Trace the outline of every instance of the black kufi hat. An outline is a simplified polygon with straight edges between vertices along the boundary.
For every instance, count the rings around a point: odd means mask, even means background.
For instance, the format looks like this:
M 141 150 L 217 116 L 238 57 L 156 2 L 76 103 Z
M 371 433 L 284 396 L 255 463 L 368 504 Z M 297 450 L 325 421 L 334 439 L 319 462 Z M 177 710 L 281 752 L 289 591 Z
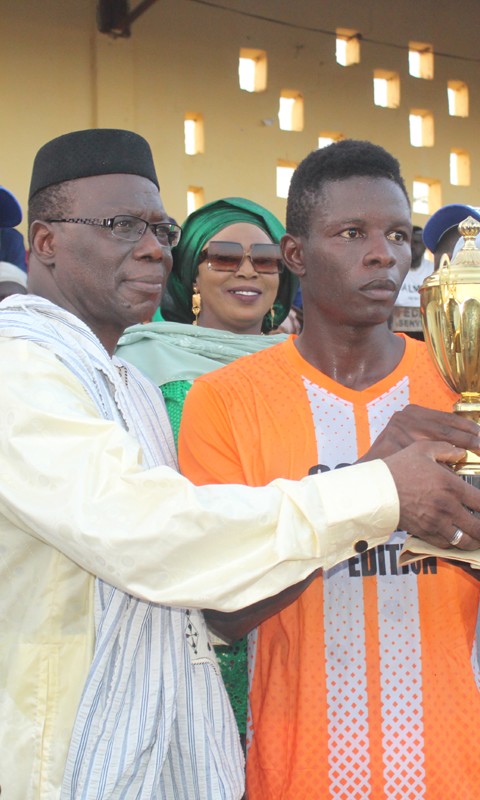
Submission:
M 147 178 L 159 186 L 150 146 L 144 138 L 131 131 L 115 129 L 89 129 L 65 134 L 46 143 L 38 152 L 34 161 L 29 196 L 29 200 L 38 192 L 52 185 L 87 177 L 109 174 L 132 174 Z

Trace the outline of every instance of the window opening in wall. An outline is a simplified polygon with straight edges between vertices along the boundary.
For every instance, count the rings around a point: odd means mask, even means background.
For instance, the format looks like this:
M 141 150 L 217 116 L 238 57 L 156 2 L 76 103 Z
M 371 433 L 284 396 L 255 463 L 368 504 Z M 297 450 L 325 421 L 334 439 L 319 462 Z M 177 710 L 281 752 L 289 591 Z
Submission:
M 412 208 L 413 212 L 422 214 L 431 215 L 441 206 L 441 182 L 435 179 L 421 178 L 416 178 L 413 182 L 413 189 L 412 193 L 413 201 Z
M 469 115 L 469 93 L 468 86 L 464 83 L 460 81 L 453 81 L 448 81 L 447 87 L 448 105 L 448 111 L 451 116 L 468 117 Z
M 430 147 L 434 145 L 434 120 L 433 115 L 430 111 L 422 109 L 412 109 L 409 116 L 410 134 L 410 142 L 413 147 Z
M 264 91 L 267 87 L 267 56 L 266 51 L 257 49 L 241 48 L 240 51 L 238 72 L 239 74 L 239 83 L 240 89 L 250 92 L 259 92 Z
M 325 147 L 335 142 L 343 140 L 345 137 L 343 133 L 334 131 L 320 131 L 318 139 L 318 149 Z
M 304 124 L 304 110 L 303 97 L 298 91 L 292 90 L 282 90 L 279 102 L 279 109 L 278 116 L 280 129 L 288 131 L 302 131 Z
M 290 184 L 292 177 L 297 165 L 296 163 L 282 160 L 277 161 L 276 176 L 276 196 L 282 198 L 287 198 Z
M 361 36 L 359 32 L 352 29 L 338 28 L 336 31 L 336 59 L 337 63 L 343 66 L 348 66 L 360 63 L 360 42 Z
M 409 72 L 413 77 L 431 80 L 434 76 L 434 61 L 433 48 L 431 44 L 410 41 L 409 44 Z
M 186 113 L 184 119 L 185 154 L 190 155 L 196 155 L 204 152 L 204 131 L 203 118 L 202 114 L 196 113 Z
M 450 152 L 450 182 L 452 185 L 463 186 L 469 186 L 471 182 L 470 177 L 470 156 L 468 152 L 461 149 L 453 148 Z
M 378 106 L 390 108 L 398 108 L 400 104 L 400 81 L 398 73 L 378 69 L 374 71 L 373 85 L 374 91 L 374 104 Z
M 191 214 L 191 213 L 205 204 L 205 200 L 204 189 L 201 187 L 189 186 L 187 190 L 187 215 Z

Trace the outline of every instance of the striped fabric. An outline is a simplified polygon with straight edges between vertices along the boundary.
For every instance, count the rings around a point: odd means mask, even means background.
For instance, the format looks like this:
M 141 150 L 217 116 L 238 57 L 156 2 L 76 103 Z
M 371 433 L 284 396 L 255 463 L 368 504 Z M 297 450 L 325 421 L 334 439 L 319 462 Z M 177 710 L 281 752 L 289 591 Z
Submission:
M 244 764 L 235 722 L 200 611 L 160 606 L 138 600 L 97 579 L 95 591 L 96 644 L 93 662 L 86 682 L 73 731 L 61 795 L 62 800 L 153 800 L 216 800 L 238 800 L 243 794 Z M 3 318 L 13 334 L 48 348 L 76 375 L 104 418 L 118 421 L 137 438 L 142 448 L 145 469 L 163 464 L 176 467 L 175 446 L 161 394 L 135 368 L 116 358 L 111 360 L 92 332 L 75 317 L 40 298 L 26 297 L 18 300 L 21 309 L 4 310 Z

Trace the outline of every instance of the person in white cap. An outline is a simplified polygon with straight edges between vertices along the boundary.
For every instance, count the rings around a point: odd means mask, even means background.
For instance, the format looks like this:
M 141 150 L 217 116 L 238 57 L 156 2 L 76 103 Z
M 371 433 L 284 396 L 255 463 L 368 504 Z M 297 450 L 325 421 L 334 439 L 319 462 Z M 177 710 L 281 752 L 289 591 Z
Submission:
M 27 294 L 27 274 L 17 266 L 9 262 L 4 261 L 0 261 L 0 301 L 4 300 L 5 298 L 15 294 Z

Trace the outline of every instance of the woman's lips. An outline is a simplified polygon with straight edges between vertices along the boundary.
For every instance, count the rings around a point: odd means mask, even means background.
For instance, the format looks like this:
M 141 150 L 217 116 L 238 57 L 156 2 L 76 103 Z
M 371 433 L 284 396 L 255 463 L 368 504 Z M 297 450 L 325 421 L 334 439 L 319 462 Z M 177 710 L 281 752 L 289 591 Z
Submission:
M 256 301 L 262 294 L 260 290 L 254 288 L 246 287 L 240 287 L 236 288 L 230 289 L 227 292 L 242 302 L 247 303 L 252 303 Z

